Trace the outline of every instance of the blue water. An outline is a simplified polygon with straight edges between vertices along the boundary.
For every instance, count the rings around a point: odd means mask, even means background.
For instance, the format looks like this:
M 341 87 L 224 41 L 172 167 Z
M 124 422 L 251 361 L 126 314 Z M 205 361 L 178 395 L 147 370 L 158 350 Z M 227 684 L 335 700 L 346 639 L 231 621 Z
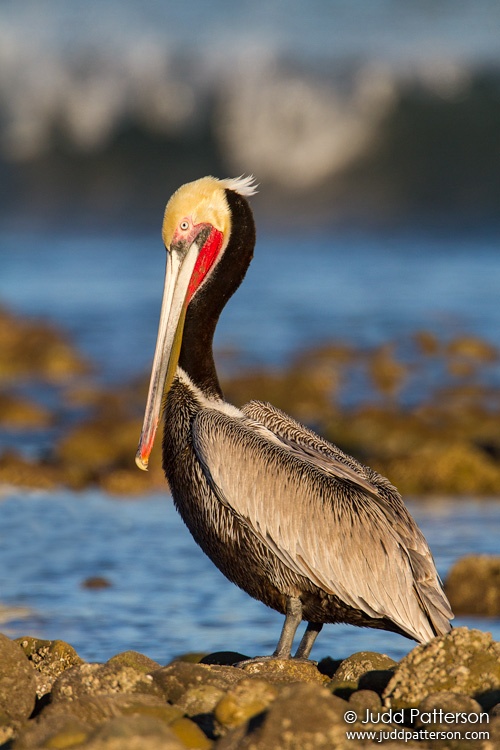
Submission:
M 483 336 L 495 346 L 499 345 L 500 232 L 494 230 L 467 234 L 450 231 L 423 232 L 414 228 L 381 232 L 320 231 L 298 230 L 291 235 L 265 230 L 259 233 L 255 256 L 244 282 L 221 316 L 215 339 L 217 349 L 236 349 L 246 362 L 281 363 L 301 348 L 333 339 L 370 348 L 393 339 L 406 339 L 421 329 L 432 330 L 441 340 L 464 334 Z M 61 325 L 99 368 L 104 379 L 121 381 L 146 371 L 152 360 L 163 285 L 165 254 L 158 227 L 157 233 L 75 235 L 63 232 L 42 234 L 0 231 L 0 302 L 23 314 L 43 316 Z
M 2 625 L 1 629 L 12 637 L 30 634 L 42 638 L 67 640 L 86 660 L 105 660 L 122 650 L 135 649 L 164 664 L 178 654 L 193 651 L 235 650 L 250 655 L 268 654 L 275 648 L 283 617 L 252 599 L 226 580 L 196 546 L 166 495 L 134 501 L 113 500 L 94 490 L 77 495 L 66 493 L 23 493 L 6 491 L 0 504 L 0 587 L 2 604 L 28 608 L 26 615 Z M 497 554 L 500 529 L 500 506 L 497 502 L 437 501 L 412 504 L 411 510 L 431 545 L 440 574 L 445 575 L 451 563 L 466 552 Z M 394 634 L 339 625 L 325 627 L 314 648 L 312 658 L 342 658 L 359 650 L 377 650 L 399 659 L 412 648 L 412 642 Z M 456 624 L 484 629 L 500 639 L 500 619 L 457 618 Z M 81 586 L 89 576 L 104 576 L 111 584 L 109 588 L 89 589 Z

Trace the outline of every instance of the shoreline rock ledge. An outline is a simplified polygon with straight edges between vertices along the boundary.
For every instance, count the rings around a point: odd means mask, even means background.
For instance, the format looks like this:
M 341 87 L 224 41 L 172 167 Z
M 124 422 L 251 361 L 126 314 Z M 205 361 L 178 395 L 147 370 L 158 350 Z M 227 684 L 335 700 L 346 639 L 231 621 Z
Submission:
M 458 627 L 448 634 L 416 647 L 398 663 L 381 653 L 358 652 L 339 662 L 327 657 L 317 664 L 273 659 L 240 664 L 245 658 L 241 653 L 224 652 L 203 656 L 199 654 L 185 655 L 164 666 L 135 651 L 121 652 L 105 663 L 85 663 L 71 646 L 61 641 L 47 641 L 28 636 L 12 640 L 0 633 L 0 750 L 81 750 L 304 750 L 353 750 L 360 748 L 374 749 L 387 742 L 393 748 L 492 750 L 500 746 L 500 646 L 488 633 Z M 353 740 L 349 732 L 366 732 Z

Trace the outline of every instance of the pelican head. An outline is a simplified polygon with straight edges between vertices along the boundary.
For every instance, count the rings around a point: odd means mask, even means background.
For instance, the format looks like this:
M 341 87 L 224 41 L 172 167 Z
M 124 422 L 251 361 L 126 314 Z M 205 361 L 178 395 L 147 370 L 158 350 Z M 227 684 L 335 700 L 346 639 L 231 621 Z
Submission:
M 167 253 L 165 281 L 158 332 L 143 427 L 135 462 L 139 468 L 146 470 L 157 430 L 163 397 L 167 394 L 175 375 L 179 359 L 186 316 L 188 308 L 211 277 L 228 246 L 232 231 L 233 218 L 228 197 L 228 190 L 243 196 L 253 195 L 256 190 L 253 177 L 243 177 L 221 180 L 208 176 L 181 186 L 172 196 L 166 206 L 162 229 L 162 235 Z

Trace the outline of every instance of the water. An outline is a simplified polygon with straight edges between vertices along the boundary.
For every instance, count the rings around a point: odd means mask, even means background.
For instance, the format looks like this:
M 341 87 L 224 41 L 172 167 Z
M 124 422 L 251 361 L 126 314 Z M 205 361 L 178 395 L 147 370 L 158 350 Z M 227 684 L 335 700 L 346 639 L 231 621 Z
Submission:
M 116 501 L 94 490 L 77 495 L 63 492 L 52 494 L 6 491 L 0 504 L 0 587 L 3 605 L 28 608 L 28 614 L 1 626 L 11 638 L 30 634 L 42 638 L 67 640 L 84 659 L 102 661 L 123 650 L 135 649 L 162 663 L 188 651 L 234 650 L 250 655 L 269 654 L 276 645 L 283 618 L 230 584 L 198 549 L 166 496 L 154 496 L 137 501 Z M 497 554 L 500 529 L 500 505 L 495 502 L 436 500 L 431 503 L 412 504 L 411 510 L 431 545 L 440 574 L 445 575 L 454 560 L 468 552 Z M 312 658 L 342 658 L 359 650 L 377 650 L 399 659 L 412 648 L 412 642 L 397 635 L 366 629 L 331 625 L 324 628 L 313 651 Z M 500 619 L 457 618 L 456 623 L 489 631 L 500 640 Z M 98 590 L 82 587 L 82 582 L 90 576 L 104 576 L 112 585 Z
M 246 362 L 280 364 L 301 348 L 334 339 L 369 348 L 392 339 L 406 339 L 421 329 L 433 331 L 441 340 L 464 334 L 480 335 L 495 345 L 499 344 L 500 232 L 424 232 L 410 227 L 393 231 L 297 230 L 292 234 L 275 231 L 260 231 L 255 256 L 244 282 L 223 313 L 216 334 L 217 349 L 236 348 Z M 163 283 L 165 253 L 158 233 L 96 234 L 0 232 L 0 302 L 21 313 L 45 317 L 62 326 L 97 366 L 105 380 L 122 382 L 149 369 L 154 348 Z

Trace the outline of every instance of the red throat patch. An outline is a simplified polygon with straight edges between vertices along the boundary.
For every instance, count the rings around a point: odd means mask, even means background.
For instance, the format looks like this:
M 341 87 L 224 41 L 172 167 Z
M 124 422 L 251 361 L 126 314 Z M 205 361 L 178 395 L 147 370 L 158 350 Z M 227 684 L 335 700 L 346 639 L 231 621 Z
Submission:
M 186 303 L 188 304 L 210 270 L 214 264 L 222 247 L 224 234 L 213 227 L 211 232 L 203 246 L 199 254 L 190 280 L 186 299 Z

